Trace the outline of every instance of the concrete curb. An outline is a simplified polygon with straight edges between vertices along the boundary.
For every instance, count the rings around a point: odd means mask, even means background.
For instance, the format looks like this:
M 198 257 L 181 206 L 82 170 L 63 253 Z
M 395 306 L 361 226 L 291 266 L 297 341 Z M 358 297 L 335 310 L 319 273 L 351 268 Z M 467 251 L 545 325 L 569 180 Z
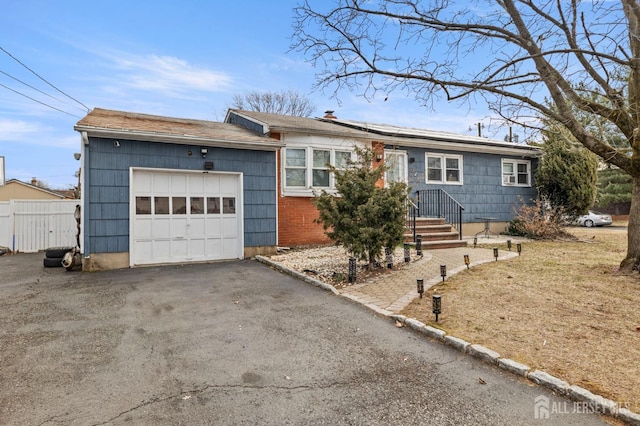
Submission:
M 570 384 L 543 371 L 533 370 L 528 366 L 507 358 L 502 358 L 499 353 L 478 344 L 473 344 L 457 337 L 449 335 L 443 330 L 427 325 L 416 319 L 393 313 L 372 303 L 365 303 L 356 296 L 341 293 L 334 287 L 326 283 L 316 280 L 262 256 L 255 256 L 258 261 L 311 284 L 358 303 L 389 319 L 399 322 L 417 332 L 485 362 L 494 365 L 508 372 L 525 378 L 538 385 L 549 389 L 554 392 L 564 395 L 571 400 L 585 404 L 584 410 L 601 414 L 605 414 L 634 426 L 640 426 L 640 414 L 633 412 L 626 408 L 622 408 L 615 402 L 575 385 Z M 497 260 L 504 260 L 517 257 L 517 253 L 509 252 L 505 255 L 501 256 Z M 496 260 L 483 260 L 472 262 L 471 266 L 492 262 Z M 451 276 L 464 270 L 466 265 L 452 270 L 449 275 Z M 428 281 L 432 285 L 441 282 L 439 277 Z M 428 285 L 425 281 L 425 290 Z

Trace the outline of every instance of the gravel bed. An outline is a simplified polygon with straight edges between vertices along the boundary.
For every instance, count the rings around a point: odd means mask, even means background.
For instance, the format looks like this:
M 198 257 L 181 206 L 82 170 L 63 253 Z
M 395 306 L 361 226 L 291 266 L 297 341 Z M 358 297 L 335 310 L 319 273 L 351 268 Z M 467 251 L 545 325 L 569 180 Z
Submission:
M 280 249 L 279 254 L 271 256 L 270 259 L 292 269 L 339 288 L 349 285 L 348 278 L 348 261 L 350 257 L 344 246 L 325 246 L 289 249 Z M 357 261 L 357 277 L 359 285 L 369 278 L 405 267 L 403 247 L 401 247 L 394 250 L 392 255 L 393 261 L 393 269 L 388 269 L 384 258 L 378 259 L 378 265 L 373 270 L 369 270 L 368 263 L 361 261 Z

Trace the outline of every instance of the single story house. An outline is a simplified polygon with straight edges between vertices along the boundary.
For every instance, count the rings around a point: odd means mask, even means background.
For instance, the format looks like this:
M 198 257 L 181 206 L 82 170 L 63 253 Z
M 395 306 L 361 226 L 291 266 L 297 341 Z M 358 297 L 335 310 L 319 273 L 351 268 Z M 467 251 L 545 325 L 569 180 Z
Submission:
M 150 264 L 239 259 L 257 254 L 274 252 L 277 242 L 276 162 L 281 142 L 233 124 L 149 115 L 95 108 L 79 121 L 74 128 L 81 136 L 81 181 L 82 193 L 81 248 L 84 270 L 110 269 Z
M 59 192 L 40 187 L 36 185 L 35 178 L 30 184 L 16 179 L 10 179 L 5 182 L 5 184 L 0 186 L 0 202 L 14 200 L 60 200 L 70 198 L 74 198 Z
M 462 207 L 457 214 L 463 222 L 457 225 L 460 235 L 474 235 L 484 229 L 485 224 L 489 219 L 492 232 L 501 232 L 514 216 L 516 207 L 523 201 L 528 202 L 537 196 L 534 178 L 540 152 L 538 148 L 527 145 L 451 133 L 337 119 L 330 110 L 325 117 L 317 119 L 286 116 L 259 112 L 230 109 L 224 121 L 239 125 L 260 135 L 266 135 L 283 143 L 277 163 L 278 199 L 278 245 L 291 246 L 324 243 L 328 241 L 320 225 L 313 221 L 319 216 L 312 202 L 314 190 L 324 189 L 331 191 L 334 187 L 333 180 L 326 167 L 327 162 L 338 167 L 352 154 L 355 144 L 372 147 L 377 154 L 375 164 L 387 164 L 389 168 L 384 177 L 384 181 L 397 180 L 406 182 L 411 189 L 411 197 L 419 207 L 421 216 L 443 216 L 438 204 L 445 196 L 452 205 Z
M 493 221 L 492 229 L 500 232 L 513 217 L 518 203 L 536 198 L 534 175 L 540 151 L 535 147 L 477 137 L 337 119 L 332 113 L 317 119 L 230 109 L 223 123 L 99 109 L 94 109 L 74 126 L 81 135 L 81 185 L 82 189 L 81 250 L 84 256 L 83 269 L 94 270 L 153 264 L 234 259 L 274 252 L 277 246 L 297 246 L 329 242 L 321 225 L 314 221 L 319 215 L 312 203 L 315 190 L 335 191 L 334 179 L 326 163 L 339 167 L 354 156 L 354 146 L 369 146 L 377 153 L 373 166 L 385 164 L 389 166 L 380 185 L 392 180 L 406 181 L 421 216 L 442 215 L 429 209 L 438 206 L 443 193 L 459 209 L 459 237 L 481 231 L 487 218 Z

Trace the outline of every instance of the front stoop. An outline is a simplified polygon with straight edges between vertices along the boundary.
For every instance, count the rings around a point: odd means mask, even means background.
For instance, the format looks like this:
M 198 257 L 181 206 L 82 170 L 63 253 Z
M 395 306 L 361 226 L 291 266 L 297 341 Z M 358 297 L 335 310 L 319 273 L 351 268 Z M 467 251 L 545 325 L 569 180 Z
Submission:
M 416 235 L 422 235 L 422 248 L 426 250 L 465 247 L 467 242 L 459 239 L 459 233 L 453 229 L 451 225 L 446 223 L 444 218 L 416 218 Z M 415 246 L 415 241 L 413 241 L 413 233 L 406 232 L 405 235 L 405 242 Z

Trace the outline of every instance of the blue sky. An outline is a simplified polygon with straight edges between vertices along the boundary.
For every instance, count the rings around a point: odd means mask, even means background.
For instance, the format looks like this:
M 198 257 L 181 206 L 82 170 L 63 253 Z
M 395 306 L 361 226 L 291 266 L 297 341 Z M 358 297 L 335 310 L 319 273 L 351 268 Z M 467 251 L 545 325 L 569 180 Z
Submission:
M 311 92 L 315 72 L 299 52 L 288 52 L 292 33 L 291 19 L 296 1 L 239 0 L 134 1 L 5 0 L 0 18 L 0 47 L 64 93 L 59 92 L 21 65 L 4 51 L 0 51 L 0 122 L 0 156 L 5 156 L 6 178 L 27 181 L 34 177 L 55 188 L 68 188 L 78 183 L 74 175 L 79 166 L 72 153 L 80 151 L 80 136 L 72 127 L 87 111 L 80 103 L 87 106 L 180 117 L 222 121 L 234 95 L 256 90 L 265 91 L 295 90 L 309 97 L 317 108 L 314 116 L 322 116 L 325 110 L 333 110 L 339 118 L 472 134 L 468 129 L 480 120 L 489 125 L 485 112 L 442 102 L 434 112 L 419 106 L 410 98 L 394 96 L 368 101 L 351 92 L 340 93 L 341 104 L 320 92 Z M 45 106 L 23 95 L 49 105 Z

